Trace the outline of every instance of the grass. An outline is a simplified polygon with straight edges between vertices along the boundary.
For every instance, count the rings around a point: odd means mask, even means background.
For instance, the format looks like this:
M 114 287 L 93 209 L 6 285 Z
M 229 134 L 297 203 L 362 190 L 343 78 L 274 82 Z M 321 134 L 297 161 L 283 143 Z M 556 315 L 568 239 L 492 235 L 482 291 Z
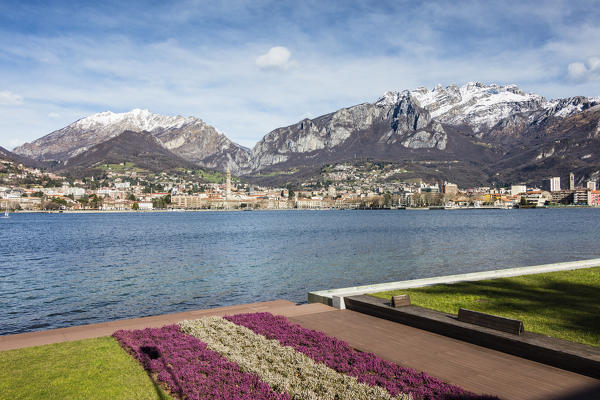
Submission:
M 452 314 L 457 314 L 459 307 L 522 320 L 527 331 L 535 332 L 570 341 L 600 347 L 600 267 L 592 268 L 471 282 L 432 286 L 420 288 L 374 293 L 373 296 L 389 299 L 395 294 L 410 294 L 412 304 Z
M 225 181 L 225 177 L 226 175 L 217 171 L 207 171 L 200 169 L 199 169 L 195 171 L 198 176 L 204 180 L 209 183 L 221 183 Z M 233 177 L 232 178 L 232 180 L 236 180 Z
M 265 177 L 271 177 L 283 175 L 292 175 L 298 172 L 300 170 L 297 168 L 292 168 L 288 170 L 277 170 L 265 173 L 260 173 L 256 174 L 256 176 Z
M 104 163 L 99 165 L 99 168 L 105 170 L 119 171 L 123 171 L 127 169 L 131 169 L 135 168 L 135 163 L 131 162 L 125 162 L 124 165 L 122 163 L 116 164 L 108 164 Z
M 0 397 L 4 399 L 152 399 L 171 399 L 163 390 L 154 383 L 141 366 L 130 355 L 126 353 L 112 337 L 96 338 L 0 352 Z

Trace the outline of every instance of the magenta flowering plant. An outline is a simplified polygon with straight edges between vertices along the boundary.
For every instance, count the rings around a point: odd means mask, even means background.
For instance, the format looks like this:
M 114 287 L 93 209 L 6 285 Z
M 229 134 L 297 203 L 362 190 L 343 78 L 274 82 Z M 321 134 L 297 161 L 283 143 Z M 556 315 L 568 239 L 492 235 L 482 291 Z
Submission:
M 280 400 L 290 400 L 289 395 L 275 392 L 255 374 L 243 372 L 237 364 L 229 361 L 217 353 L 208 349 L 205 343 L 194 337 L 183 333 L 177 325 L 171 325 L 160 328 L 150 328 L 139 330 L 124 330 L 116 331 L 113 335 L 119 343 L 135 357 L 154 378 L 166 386 L 171 393 L 181 398 L 188 400 L 212 399 L 217 400 L 253 400 L 257 399 Z
M 403 393 L 411 394 L 414 399 L 435 400 L 473 399 L 497 399 L 497 397 L 473 394 L 457 386 L 445 383 L 438 379 L 412 369 L 401 367 L 394 363 L 382 359 L 371 353 L 357 351 L 341 340 L 330 337 L 321 332 L 304 328 L 299 325 L 291 323 L 283 316 L 275 316 L 269 313 L 251 313 L 223 317 L 234 323 L 248 328 L 256 333 L 278 341 L 285 346 L 289 346 L 318 362 L 322 363 L 338 372 L 357 378 L 359 382 L 374 386 L 384 387 L 393 397 Z

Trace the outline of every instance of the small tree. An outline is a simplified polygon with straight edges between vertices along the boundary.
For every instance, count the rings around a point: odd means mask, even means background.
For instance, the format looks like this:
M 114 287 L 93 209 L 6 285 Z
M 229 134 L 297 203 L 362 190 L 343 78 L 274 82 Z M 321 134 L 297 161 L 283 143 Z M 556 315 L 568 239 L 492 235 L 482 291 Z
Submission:
M 384 204 L 386 208 L 391 208 L 392 204 L 392 197 L 390 192 L 386 192 L 384 195 Z
M 89 201 L 90 207 L 96 209 L 100 208 L 103 202 L 103 199 L 94 194 L 90 197 Z
M 139 210 L 139 205 L 136 201 L 134 204 L 133 202 L 132 209 L 133 210 Z
M 42 207 L 47 210 L 58 210 L 60 207 L 61 206 L 57 203 L 52 201 L 48 201 L 48 202 L 43 203 Z
M 520 203 L 521 206 L 527 206 L 528 204 L 527 200 L 525 196 L 521 196 Z
M 67 206 L 67 201 L 65 199 L 59 198 L 54 198 L 53 197 L 52 202 L 59 204 L 61 206 Z

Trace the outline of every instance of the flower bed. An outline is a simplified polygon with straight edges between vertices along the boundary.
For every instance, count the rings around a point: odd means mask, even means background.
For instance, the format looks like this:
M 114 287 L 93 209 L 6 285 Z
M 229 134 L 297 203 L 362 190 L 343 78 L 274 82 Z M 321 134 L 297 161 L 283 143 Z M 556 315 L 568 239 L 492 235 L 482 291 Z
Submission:
M 157 329 L 148 329 L 128 331 L 121 330 L 112 334 L 122 346 L 130 351 L 135 358 L 139 360 L 148 371 L 152 373 L 154 379 L 164 383 L 170 392 L 182 398 L 192 400 L 199 399 L 254 400 L 258 399 L 281 400 L 290 399 L 289 395 L 275 392 L 255 374 L 243 372 L 238 365 L 225 359 L 217 353 L 208 349 L 205 343 L 192 336 L 182 333 L 178 326 L 172 325 Z
M 347 343 L 289 322 L 285 318 L 265 313 L 257 313 L 220 317 L 209 317 L 160 328 L 115 332 L 113 336 L 149 371 L 153 379 L 161 383 L 174 395 L 184 399 L 225 399 L 314 400 L 320 399 L 351 400 L 408 399 L 443 400 L 468 399 L 496 399 L 489 396 L 478 396 L 429 376 L 381 359 L 373 354 L 360 352 L 351 348 Z
M 216 351 L 227 359 L 236 363 L 245 371 L 254 372 L 276 391 L 289 394 L 293 399 L 369 400 L 388 399 L 393 398 L 385 389 L 358 382 L 356 378 L 337 372 L 323 364 L 315 362 L 309 357 L 286 346 L 282 346 L 277 340 L 269 340 L 247 328 L 218 317 L 209 317 L 197 320 L 180 322 L 182 331 L 196 337 L 206 343 L 210 349 Z M 395 399 L 409 399 L 407 395 L 397 392 Z
M 396 364 L 382 359 L 371 353 L 360 352 L 352 348 L 346 343 L 338 339 L 330 337 L 318 331 L 310 330 L 289 322 L 284 317 L 272 315 L 268 313 L 252 313 L 224 317 L 234 323 L 247 327 L 257 334 L 262 335 L 269 339 L 274 339 L 285 346 L 289 346 L 295 350 L 306 355 L 316 362 L 321 363 L 336 371 L 356 378 L 360 382 L 384 388 L 393 396 L 403 393 L 410 393 L 415 399 L 438 400 L 461 399 L 497 399 L 490 396 L 480 396 L 470 393 L 459 387 L 445 383 L 424 373 L 401 367 Z

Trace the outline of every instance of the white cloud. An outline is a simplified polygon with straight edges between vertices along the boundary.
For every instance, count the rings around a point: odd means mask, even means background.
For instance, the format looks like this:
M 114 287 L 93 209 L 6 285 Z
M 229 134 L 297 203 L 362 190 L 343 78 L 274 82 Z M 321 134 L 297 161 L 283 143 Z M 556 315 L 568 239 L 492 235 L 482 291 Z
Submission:
M 10 139 L 8 140 L 9 148 L 13 148 L 21 145 L 26 142 L 22 139 L 18 138 L 13 138 L 15 139 Z
M 407 14 L 404 24 L 396 21 L 403 13 L 379 12 L 353 19 L 341 35 L 334 30 L 317 33 L 284 24 L 277 40 L 290 46 L 294 53 L 284 46 L 273 47 L 273 36 L 246 33 L 236 41 L 236 31 L 221 32 L 216 42 L 196 43 L 176 35 L 169 39 L 147 42 L 125 34 L 117 34 L 96 38 L 75 34 L 57 36 L 43 35 L 38 36 L 14 34 L 0 38 L 0 75 L 23 105 L 18 107 L 0 107 L 0 145 L 15 141 L 30 141 L 93 113 L 108 110 L 122 112 L 137 108 L 147 108 L 154 112 L 171 115 L 194 115 L 221 130 L 232 140 L 250 147 L 273 129 L 363 102 L 373 101 L 386 90 L 410 89 L 420 86 L 432 87 L 438 82 L 446 85 L 476 80 L 488 83 L 515 83 L 523 89 L 551 97 L 562 97 L 578 95 L 596 96 L 600 95 L 600 79 L 592 80 L 594 71 L 598 77 L 600 29 L 596 24 L 568 25 L 556 20 L 563 14 L 554 10 L 544 18 L 554 33 L 532 47 L 496 46 L 497 35 L 477 37 L 477 49 L 487 48 L 487 52 L 447 51 L 445 35 L 432 25 L 430 9 L 424 9 L 415 16 Z M 26 68 L 7 68 L 3 57 L 18 59 Z M 374 41 L 373 27 L 385 26 L 391 31 Z M 347 37 L 364 46 L 345 48 L 342 44 Z M 446 7 L 439 7 L 440 19 L 448 12 L 460 13 Z M 489 25 L 489 18 L 474 18 L 481 22 L 482 29 Z M 567 75 L 565 59 L 574 62 Z M 302 59 L 302 69 L 293 67 Z M 520 9 L 510 15 L 526 14 Z M 489 16 L 490 11 L 482 10 L 482 15 Z M 284 70 L 287 73 L 264 73 L 269 72 Z M 190 19 L 186 11 L 184 21 Z
M 572 63 L 568 65 L 568 74 L 570 78 L 577 80 L 579 80 L 583 78 L 587 75 L 588 71 L 588 70 L 584 63 L 578 62 L 574 63 Z
M 600 57 L 591 57 L 586 63 L 580 62 L 576 62 L 568 64 L 568 76 L 573 80 L 581 82 L 593 80 L 600 80 Z
M 590 65 L 590 70 L 595 71 L 600 71 L 600 57 L 593 57 L 588 60 L 589 67 Z
M 286 47 L 280 46 L 276 46 L 271 48 L 268 52 L 256 58 L 256 65 L 262 68 L 287 69 L 291 64 L 290 57 L 291 59 L 291 53 Z
M 19 105 L 23 104 L 23 97 L 9 91 L 0 91 L 0 105 Z

